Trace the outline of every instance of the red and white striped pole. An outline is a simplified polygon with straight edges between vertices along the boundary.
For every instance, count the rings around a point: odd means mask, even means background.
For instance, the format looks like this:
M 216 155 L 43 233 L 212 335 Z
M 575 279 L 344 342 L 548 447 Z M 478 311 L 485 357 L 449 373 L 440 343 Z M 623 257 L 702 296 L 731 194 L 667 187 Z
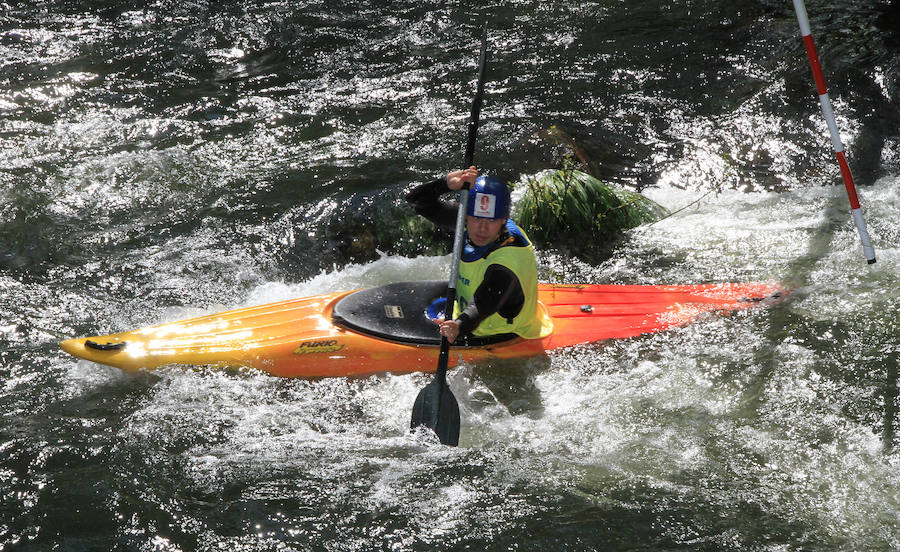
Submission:
M 869 265 L 876 262 L 875 252 L 866 228 L 850 169 L 845 157 L 843 145 L 841 141 L 830 100 L 814 43 L 805 6 L 803 0 L 793 0 L 795 10 L 810 63 L 818 92 L 822 111 L 828 125 L 834 149 L 850 203 L 852 216 L 857 228 L 866 258 Z

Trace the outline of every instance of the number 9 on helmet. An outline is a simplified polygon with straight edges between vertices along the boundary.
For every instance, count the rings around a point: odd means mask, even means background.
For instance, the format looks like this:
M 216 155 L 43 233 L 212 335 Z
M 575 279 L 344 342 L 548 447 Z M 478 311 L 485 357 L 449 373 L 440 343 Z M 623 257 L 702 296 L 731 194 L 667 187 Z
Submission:
M 467 215 L 479 218 L 495 219 L 508 218 L 509 214 L 511 201 L 509 188 L 503 180 L 493 176 L 479 176 L 469 191 L 469 198 L 467 206 Z

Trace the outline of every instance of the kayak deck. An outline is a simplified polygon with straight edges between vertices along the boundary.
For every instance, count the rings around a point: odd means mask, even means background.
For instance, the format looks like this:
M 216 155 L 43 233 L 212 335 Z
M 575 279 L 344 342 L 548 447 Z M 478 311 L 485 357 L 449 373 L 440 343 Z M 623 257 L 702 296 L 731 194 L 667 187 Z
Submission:
M 131 371 L 176 364 L 255 368 L 276 376 L 312 378 L 435 370 L 439 348 L 437 329 L 423 313 L 434 297 L 430 294 L 446 282 L 418 282 L 383 286 L 367 290 L 339 292 L 250 307 L 105 336 L 72 339 L 61 342 L 62 350 L 81 358 Z M 773 283 L 724 283 L 692 285 L 539 285 L 539 300 L 552 320 L 553 332 L 545 338 L 528 340 L 517 337 L 490 344 L 453 346 L 449 362 L 533 356 L 558 348 L 616 338 L 626 338 L 685 325 L 705 312 L 741 310 L 787 296 L 785 288 Z M 359 302 L 362 320 L 383 315 L 387 323 L 373 322 L 374 330 L 346 322 L 350 304 L 354 293 L 368 293 L 367 299 Z M 390 333 L 388 326 L 400 320 L 409 325 L 409 332 Z
M 330 320 L 336 325 L 378 338 L 404 343 L 439 346 L 441 341 L 435 325 L 426 313 L 426 309 L 436 298 L 444 302 L 447 290 L 447 281 L 429 281 L 401 282 L 359 290 L 343 297 L 334 306 Z M 516 338 L 515 333 L 488 337 L 464 336 L 459 345 L 484 346 Z M 444 315 L 441 308 L 440 316 Z

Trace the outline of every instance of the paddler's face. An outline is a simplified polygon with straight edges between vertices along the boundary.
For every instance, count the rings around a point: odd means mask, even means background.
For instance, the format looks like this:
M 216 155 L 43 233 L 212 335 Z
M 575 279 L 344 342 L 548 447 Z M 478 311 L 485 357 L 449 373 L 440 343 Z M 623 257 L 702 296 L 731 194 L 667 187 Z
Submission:
M 494 219 L 481 218 L 472 216 L 467 216 L 466 226 L 470 240 L 474 245 L 479 247 L 490 244 L 498 238 L 502 229 L 506 222 L 506 218 Z

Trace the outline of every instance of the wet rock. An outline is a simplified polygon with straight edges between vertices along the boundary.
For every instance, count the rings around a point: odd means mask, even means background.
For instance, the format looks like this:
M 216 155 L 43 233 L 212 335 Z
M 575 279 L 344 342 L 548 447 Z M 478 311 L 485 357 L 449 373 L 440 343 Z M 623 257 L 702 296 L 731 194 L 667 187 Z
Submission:
M 574 125 L 554 125 L 536 133 L 522 143 L 520 148 L 524 156 L 532 160 L 539 159 L 543 167 L 563 167 L 566 158 L 574 159 L 578 169 L 600 180 L 634 187 L 639 190 L 655 182 L 658 178 L 660 172 L 652 166 L 653 148 L 638 141 L 627 133 L 608 129 L 595 129 Z
M 575 170 L 546 170 L 523 181 L 524 192 L 514 206 L 513 217 L 539 247 L 567 247 L 575 253 L 607 248 L 619 238 L 624 230 L 659 219 L 667 214 L 666 209 L 638 193 L 606 184 L 586 173 Z M 303 259 L 311 254 L 323 264 L 364 263 L 377 259 L 384 253 L 410 256 L 447 254 L 452 246 L 453 232 L 437 226 L 415 213 L 404 204 L 392 205 L 370 204 L 357 211 L 350 210 L 332 218 L 325 224 L 317 227 L 309 241 L 301 240 L 292 246 L 293 254 Z

